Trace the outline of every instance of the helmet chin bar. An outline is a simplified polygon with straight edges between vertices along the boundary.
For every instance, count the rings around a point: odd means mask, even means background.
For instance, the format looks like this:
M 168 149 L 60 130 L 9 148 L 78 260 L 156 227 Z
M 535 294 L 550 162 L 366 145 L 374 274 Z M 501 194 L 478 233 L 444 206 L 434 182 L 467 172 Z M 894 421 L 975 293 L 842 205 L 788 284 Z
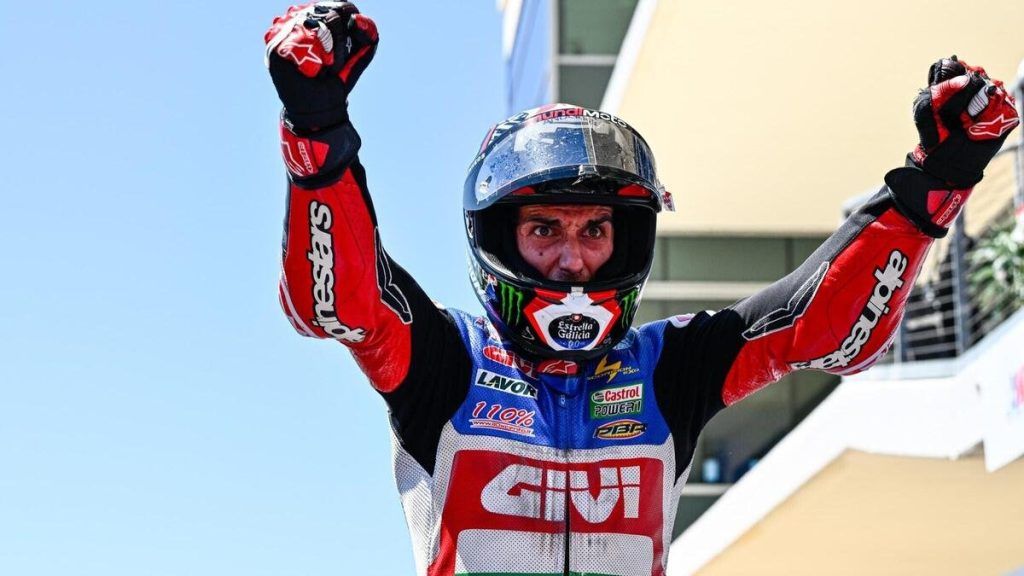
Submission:
M 512 342 L 525 354 L 541 358 L 572 361 L 581 361 L 597 357 L 613 348 L 627 333 L 637 310 L 643 285 L 642 277 L 623 282 L 614 287 L 602 286 L 588 291 L 586 286 L 580 286 L 552 289 L 521 282 L 516 278 L 482 264 L 479 259 L 471 257 L 469 261 L 473 283 L 495 330 L 494 337 Z
M 560 292 L 538 289 L 535 297 L 526 307 L 524 311 L 527 320 L 537 336 L 551 349 L 557 351 L 587 351 L 592 350 L 606 339 L 612 327 L 619 319 L 622 312 L 615 298 L 616 290 L 588 293 L 581 288 L 574 288 L 569 292 Z

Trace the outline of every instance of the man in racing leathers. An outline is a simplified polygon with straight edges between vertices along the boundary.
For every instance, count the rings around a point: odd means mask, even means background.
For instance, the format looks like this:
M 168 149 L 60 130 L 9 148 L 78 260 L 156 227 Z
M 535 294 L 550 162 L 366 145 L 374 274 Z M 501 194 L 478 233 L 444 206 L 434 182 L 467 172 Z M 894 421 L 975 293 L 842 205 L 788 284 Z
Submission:
M 282 148 L 290 179 L 279 299 L 288 317 L 300 334 L 343 342 L 388 405 L 393 430 L 395 475 L 411 532 L 418 574 L 664 574 L 676 506 L 701 429 L 714 414 L 792 371 L 809 367 L 845 375 L 866 369 L 888 349 L 926 251 L 956 217 L 987 164 L 1019 120 L 1003 85 L 954 57 L 935 63 L 913 109 L 921 139 L 904 166 L 887 173 L 884 185 L 793 273 L 730 308 L 631 326 L 652 261 L 655 215 L 672 201 L 658 182 L 650 148 L 627 123 L 603 112 L 558 104 L 520 113 L 492 128 L 471 166 L 463 195 L 473 279 L 487 316 L 439 308 L 382 248 L 364 171 L 357 157 L 360 141 L 347 116 L 346 96 L 375 53 L 378 37 L 375 24 L 348 3 L 328 2 L 289 9 L 267 32 L 267 64 L 284 108 L 281 123 Z

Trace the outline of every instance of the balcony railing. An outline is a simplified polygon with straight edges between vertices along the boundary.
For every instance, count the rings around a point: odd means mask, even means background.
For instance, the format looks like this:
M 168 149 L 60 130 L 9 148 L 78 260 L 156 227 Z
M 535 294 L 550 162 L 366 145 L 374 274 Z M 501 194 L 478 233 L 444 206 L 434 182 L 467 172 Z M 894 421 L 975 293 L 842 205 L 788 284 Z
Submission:
M 1024 182 L 1021 177 L 1022 147 L 1018 142 L 1004 147 L 988 167 L 985 178 L 976 188 L 968 204 L 945 238 L 937 241 L 931 250 L 909 298 L 904 318 L 890 360 L 895 361 L 913 361 L 955 357 L 961 355 L 1019 308 L 1019 301 L 1006 286 L 987 286 L 992 282 L 1007 282 L 1006 278 L 995 277 L 984 280 L 980 268 L 993 265 L 983 259 L 979 249 L 989 244 L 994 236 L 1012 228 L 1024 202 Z M 1017 270 L 1016 274 L 1024 274 L 1024 270 Z

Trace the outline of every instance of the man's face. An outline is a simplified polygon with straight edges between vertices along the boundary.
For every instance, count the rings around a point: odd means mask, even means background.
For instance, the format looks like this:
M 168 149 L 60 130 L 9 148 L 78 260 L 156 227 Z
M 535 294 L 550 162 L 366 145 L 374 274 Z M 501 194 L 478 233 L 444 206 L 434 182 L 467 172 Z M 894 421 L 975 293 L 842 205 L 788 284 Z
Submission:
M 516 229 L 517 246 L 521 256 L 547 279 L 568 282 L 585 282 L 591 280 L 596 272 L 612 255 L 614 244 L 611 206 L 557 204 L 553 205 L 529 205 L 520 207 Z

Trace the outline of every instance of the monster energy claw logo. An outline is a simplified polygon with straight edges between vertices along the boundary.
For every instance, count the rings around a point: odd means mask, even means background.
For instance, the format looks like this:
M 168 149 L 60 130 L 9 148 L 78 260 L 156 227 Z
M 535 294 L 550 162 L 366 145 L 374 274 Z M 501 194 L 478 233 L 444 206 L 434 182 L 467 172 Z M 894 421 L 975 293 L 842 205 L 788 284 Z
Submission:
M 522 291 L 504 282 L 499 281 L 498 286 L 501 305 L 501 317 L 507 324 L 512 325 L 518 324 L 520 320 L 524 297 L 524 295 Z
M 637 299 L 639 292 L 639 288 L 634 288 L 623 296 L 620 302 L 620 307 L 622 311 L 621 321 L 622 327 L 628 327 L 627 325 L 630 321 L 632 312 L 634 311 L 637 304 Z

